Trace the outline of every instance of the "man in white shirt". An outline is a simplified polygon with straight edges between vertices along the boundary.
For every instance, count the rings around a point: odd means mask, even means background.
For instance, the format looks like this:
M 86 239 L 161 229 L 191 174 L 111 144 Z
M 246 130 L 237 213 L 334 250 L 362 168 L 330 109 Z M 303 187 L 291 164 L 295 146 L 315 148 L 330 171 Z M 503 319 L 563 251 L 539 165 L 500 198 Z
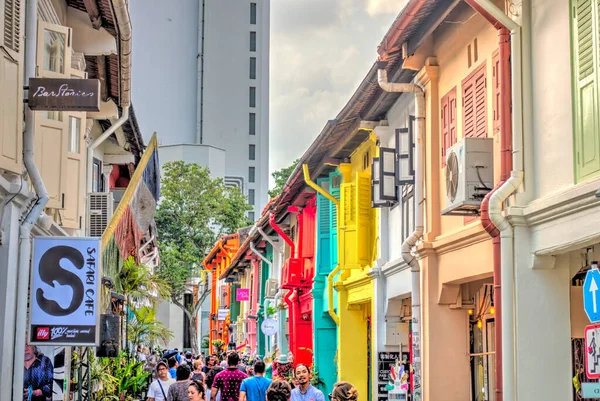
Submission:
M 157 365 L 157 373 L 158 379 L 152 382 L 149 388 L 147 396 L 149 401 L 166 401 L 169 388 L 171 384 L 175 383 L 175 380 L 169 377 L 169 370 L 167 365 L 164 361 L 160 361 Z

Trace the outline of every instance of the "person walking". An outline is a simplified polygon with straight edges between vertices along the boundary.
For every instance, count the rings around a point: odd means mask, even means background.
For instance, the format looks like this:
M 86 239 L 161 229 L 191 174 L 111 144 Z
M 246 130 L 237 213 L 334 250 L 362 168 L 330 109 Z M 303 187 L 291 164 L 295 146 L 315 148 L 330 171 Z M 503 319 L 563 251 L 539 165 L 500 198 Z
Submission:
M 205 375 L 203 372 L 202 360 L 197 359 L 193 361 L 193 367 L 192 380 L 199 381 L 203 383 L 205 383 Z
M 151 383 L 148 392 L 147 396 L 149 401 L 167 401 L 167 396 L 170 386 L 176 381 L 170 378 L 167 364 L 163 361 L 159 361 L 156 367 L 156 371 L 157 379 Z
M 205 399 L 205 388 L 202 382 L 197 380 L 192 380 L 189 385 L 188 388 L 188 395 L 189 401 L 204 401 Z
M 218 366 L 214 366 L 206 375 L 206 401 L 211 401 L 212 397 L 211 391 L 216 375 L 224 370 L 222 367 Z M 217 397 L 213 400 L 216 401 L 220 401 L 220 393 L 218 393 Z
M 171 378 L 175 379 L 176 377 L 177 367 L 178 369 L 179 365 L 175 357 L 174 356 L 168 359 L 169 373 Z
M 241 385 L 239 401 L 264 401 L 266 396 L 266 392 L 272 382 L 272 381 L 264 377 L 265 369 L 265 362 L 258 360 L 254 365 L 254 375 L 244 380 Z
M 236 352 L 230 352 L 227 357 L 227 369 L 217 374 L 214 381 L 211 392 L 211 399 L 216 399 L 217 392 L 221 390 L 221 401 L 239 401 L 241 382 L 249 376 L 238 370 L 239 356 Z
M 358 392 L 352 384 L 348 382 L 339 382 L 334 385 L 333 391 L 329 395 L 329 399 L 332 401 L 358 401 Z
M 168 392 L 167 401 L 189 401 L 188 394 L 188 388 L 191 381 L 191 371 L 189 365 L 182 365 L 177 368 L 176 376 L 178 380 L 170 386 Z
M 298 386 L 291 391 L 291 401 L 305 401 L 309 400 L 314 401 L 325 401 L 324 394 L 310 383 L 312 377 L 310 369 L 306 364 L 298 364 L 294 369 L 293 376 Z
M 266 395 L 266 401 L 290 401 L 291 395 L 291 388 L 289 384 L 285 381 L 275 380 L 277 381 L 273 381 L 267 390 Z

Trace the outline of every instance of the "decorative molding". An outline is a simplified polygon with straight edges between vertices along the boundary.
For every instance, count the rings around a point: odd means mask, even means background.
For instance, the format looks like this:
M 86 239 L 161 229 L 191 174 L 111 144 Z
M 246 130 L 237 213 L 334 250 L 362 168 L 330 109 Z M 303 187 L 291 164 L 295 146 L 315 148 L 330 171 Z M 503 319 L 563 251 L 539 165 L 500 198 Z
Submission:
M 415 83 L 416 83 L 422 86 L 426 86 L 430 81 L 437 82 L 439 75 L 439 67 L 437 64 L 437 57 L 428 57 L 425 62 L 425 66 L 420 70 L 415 78 Z
M 437 237 L 431 244 L 426 247 L 423 244 L 419 246 L 418 251 L 419 255 L 422 259 L 426 254 L 432 252 L 439 255 L 454 251 L 486 241 L 491 240 L 491 238 L 487 232 L 482 228 L 481 224 L 476 224 L 464 228 L 457 232 Z
M 389 261 L 382 266 L 381 269 L 382 272 L 385 277 L 388 278 L 405 270 L 410 270 L 410 266 L 406 263 L 402 257 Z

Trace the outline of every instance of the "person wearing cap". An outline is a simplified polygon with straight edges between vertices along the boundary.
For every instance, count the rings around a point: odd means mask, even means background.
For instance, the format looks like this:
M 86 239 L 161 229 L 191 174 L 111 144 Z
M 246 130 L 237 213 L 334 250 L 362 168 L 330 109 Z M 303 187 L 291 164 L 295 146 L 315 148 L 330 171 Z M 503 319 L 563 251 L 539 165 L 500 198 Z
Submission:
M 169 370 L 167 364 L 163 361 L 159 361 L 156 368 L 157 378 L 156 380 L 152 382 L 149 388 L 147 396 L 148 396 L 148 401 L 166 401 L 169 388 L 176 380 L 169 378 Z

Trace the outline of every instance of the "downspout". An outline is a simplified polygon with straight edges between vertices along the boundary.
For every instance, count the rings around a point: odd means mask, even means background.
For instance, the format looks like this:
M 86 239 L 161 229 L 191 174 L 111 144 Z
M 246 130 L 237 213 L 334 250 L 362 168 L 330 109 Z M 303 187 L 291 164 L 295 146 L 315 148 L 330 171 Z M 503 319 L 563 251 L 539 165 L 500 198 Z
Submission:
M 265 263 L 269 266 L 270 272 L 272 268 L 272 262 L 270 261 L 255 248 L 254 242 L 250 241 L 249 246 L 250 250 L 256 255 Z M 266 317 L 266 315 L 268 299 L 265 297 L 263 305 L 264 316 Z M 259 277 L 259 279 L 262 283 L 262 277 Z M 261 327 L 257 327 L 257 332 L 260 328 Z M 266 355 L 267 348 L 266 350 L 265 348 L 265 354 Z M 257 335 L 258 337 L 258 332 Z
M 335 311 L 333 296 L 333 285 L 334 278 L 341 270 L 339 263 L 327 276 L 328 311 L 328 313 L 337 326 L 339 324 L 339 317 Z M 303 170 L 304 180 L 307 185 L 326 198 L 332 202 L 339 209 L 340 201 L 333 196 L 327 192 L 317 184 L 311 179 L 309 169 L 307 163 L 302 165 Z
M 488 0 L 469 0 L 468 2 L 477 11 L 492 22 L 496 21 L 510 31 L 511 39 L 510 51 L 511 55 L 511 100 L 512 118 L 511 122 L 512 138 L 512 171 L 506 182 L 490 196 L 488 213 L 491 221 L 500 232 L 501 256 L 501 270 L 502 324 L 502 365 L 503 393 L 507 395 L 507 400 L 516 400 L 516 384 L 517 376 L 515 336 L 514 257 L 514 234 L 513 227 L 502 213 L 502 205 L 512 194 L 516 192 L 523 182 L 524 169 L 523 160 L 523 134 L 522 93 L 523 59 L 521 37 L 521 27 L 494 4 Z
M 489 202 L 492 195 L 509 179 L 512 166 L 511 155 L 512 151 L 511 144 L 512 135 L 510 123 L 511 116 L 510 75 L 510 40 L 509 31 L 503 27 L 498 31 L 499 41 L 499 72 L 501 92 L 500 109 L 500 121 L 501 171 L 500 180 L 493 190 L 486 195 L 481 205 L 481 223 L 483 227 L 493 239 L 493 304 L 495 308 L 495 385 L 496 401 L 503 401 L 502 385 L 503 381 L 502 368 L 503 364 L 502 351 L 502 312 L 501 259 L 500 232 L 489 217 Z
M 412 283 L 411 288 L 412 310 L 412 329 L 413 349 L 422 350 L 421 343 L 421 304 L 420 267 L 417 259 L 411 252 L 424 233 L 424 195 L 424 188 L 423 188 L 425 167 L 424 162 L 425 150 L 423 137 L 425 129 L 425 94 L 423 88 L 416 84 L 410 83 L 389 83 L 386 70 L 380 65 L 378 72 L 378 84 L 385 92 L 410 93 L 415 93 L 415 106 L 416 130 L 415 159 L 415 180 L 414 191 L 417 208 L 415 215 L 415 231 L 401 244 L 401 252 L 403 259 L 411 268 Z M 423 383 L 421 367 L 421 352 L 413 352 L 414 383 Z M 422 388 L 415 388 L 412 395 L 417 399 L 422 399 Z
M 19 400 L 23 398 L 23 389 L 24 369 L 20 362 L 25 351 L 27 331 L 27 313 L 31 248 L 31 234 L 32 228 L 38 220 L 44 213 L 44 209 L 49 199 L 48 193 L 34 158 L 34 113 L 29 107 L 25 107 L 25 131 L 23 137 L 23 162 L 29 176 L 37 197 L 33 206 L 20 227 L 19 259 L 16 307 L 15 337 L 13 361 L 13 400 Z M 37 0 L 28 0 L 26 4 L 25 58 L 25 80 L 36 76 L 37 4 Z M 28 85 L 27 80 L 24 85 Z

